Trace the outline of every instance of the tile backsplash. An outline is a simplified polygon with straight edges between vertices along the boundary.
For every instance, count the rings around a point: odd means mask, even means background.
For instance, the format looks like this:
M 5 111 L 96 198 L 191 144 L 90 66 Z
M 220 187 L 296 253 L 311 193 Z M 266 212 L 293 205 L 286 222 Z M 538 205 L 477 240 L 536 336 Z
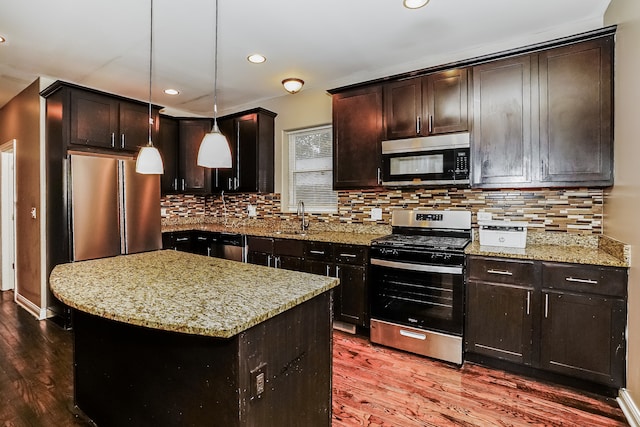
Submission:
M 586 234 L 602 234 L 604 190 L 600 189 L 585 188 L 569 189 L 533 189 L 519 190 L 511 189 L 493 190 L 448 188 L 450 189 L 429 189 L 368 191 L 338 191 L 338 208 L 337 213 L 310 214 L 312 221 L 328 224 L 379 225 L 390 225 L 391 210 L 398 208 L 412 208 L 452 210 L 467 209 L 473 212 L 473 222 L 476 226 L 476 212 L 491 212 L 494 219 L 508 219 L 528 222 L 531 229 L 543 231 L 556 231 Z M 207 216 L 232 221 L 248 219 L 248 205 L 256 207 L 256 220 L 285 221 L 298 221 L 296 213 L 281 213 L 280 193 L 259 194 L 242 194 L 224 194 L 224 201 L 220 195 L 207 196 L 189 195 L 167 195 L 162 197 L 161 204 L 166 218 Z M 382 220 L 371 220 L 371 208 L 381 208 Z

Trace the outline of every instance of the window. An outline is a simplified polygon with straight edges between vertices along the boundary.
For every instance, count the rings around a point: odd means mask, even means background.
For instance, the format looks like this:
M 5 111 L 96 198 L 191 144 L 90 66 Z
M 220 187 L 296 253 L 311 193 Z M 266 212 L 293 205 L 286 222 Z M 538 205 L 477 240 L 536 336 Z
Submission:
M 295 211 L 299 200 L 304 201 L 306 212 L 337 212 L 337 192 L 332 191 L 332 127 L 329 125 L 287 132 L 289 145 L 289 201 L 288 205 L 289 211 Z

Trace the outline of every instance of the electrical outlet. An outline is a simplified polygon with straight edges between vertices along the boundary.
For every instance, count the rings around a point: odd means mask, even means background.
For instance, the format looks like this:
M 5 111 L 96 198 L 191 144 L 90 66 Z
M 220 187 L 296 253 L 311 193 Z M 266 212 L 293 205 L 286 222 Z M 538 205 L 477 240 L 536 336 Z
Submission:
M 254 206 L 250 204 L 247 207 L 247 212 L 248 216 L 252 218 L 257 216 L 257 208 Z
M 267 378 L 266 377 L 266 367 L 267 365 L 263 363 L 255 369 L 251 371 L 250 379 L 251 383 L 251 399 L 255 398 L 260 399 L 265 391 L 266 389 Z
M 161 208 L 161 215 L 162 217 L 166 217 L 167 215 L 167 208 Z
M 477 220 L 480 221 L 488 221 L 492 220 L 492 213 L 490 212 L 478 212 L 477 215 Z
M 370 214 L 370 218 L 373 220 L 382 220 L 382 209 L 380 208 L 372 208 Z

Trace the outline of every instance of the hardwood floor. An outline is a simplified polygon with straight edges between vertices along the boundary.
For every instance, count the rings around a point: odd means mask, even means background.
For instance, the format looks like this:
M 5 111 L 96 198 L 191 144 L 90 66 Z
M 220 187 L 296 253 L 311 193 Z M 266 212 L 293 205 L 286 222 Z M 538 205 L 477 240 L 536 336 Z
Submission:
M 461 368 L 415 355 L 371 344 L 364 338 L 334 331 L 333 410 L 333 427 L 362 426 L 400 426 L 404 427 L 449 426 L 624 426 L 628 425 L 614 399 L 580 393 L 567 388 L 552 386 L 526 378 L 468 363 Z
M 411 427 L 440 426 L 626 426 L 624 418 L 615 400 L 579 393 L 565 388 L 553 387 L 521 377 L 466 363 L 462 369 L 428 359 L 370 344 L 366 339 L 336 331 L 334 335 L 333 427 L 360 426 Z M 1 292 L 0 297 L 0 426 L 33 427 L 90 426 L 73 406 L 72 335 L 51 322 L 37 320 L 13 303 L 13 292 Z

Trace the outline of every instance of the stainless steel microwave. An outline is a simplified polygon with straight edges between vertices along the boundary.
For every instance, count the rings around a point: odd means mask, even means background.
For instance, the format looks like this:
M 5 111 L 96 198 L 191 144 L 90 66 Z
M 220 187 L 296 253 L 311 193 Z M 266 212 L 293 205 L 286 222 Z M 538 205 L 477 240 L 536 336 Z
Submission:
M 414 186 L 469 185 L 470 149 L 470 140 L 469 133 L 456 133 L 444 135 L 407 139 L 382 141 L 382 185 L 391 187 Z

